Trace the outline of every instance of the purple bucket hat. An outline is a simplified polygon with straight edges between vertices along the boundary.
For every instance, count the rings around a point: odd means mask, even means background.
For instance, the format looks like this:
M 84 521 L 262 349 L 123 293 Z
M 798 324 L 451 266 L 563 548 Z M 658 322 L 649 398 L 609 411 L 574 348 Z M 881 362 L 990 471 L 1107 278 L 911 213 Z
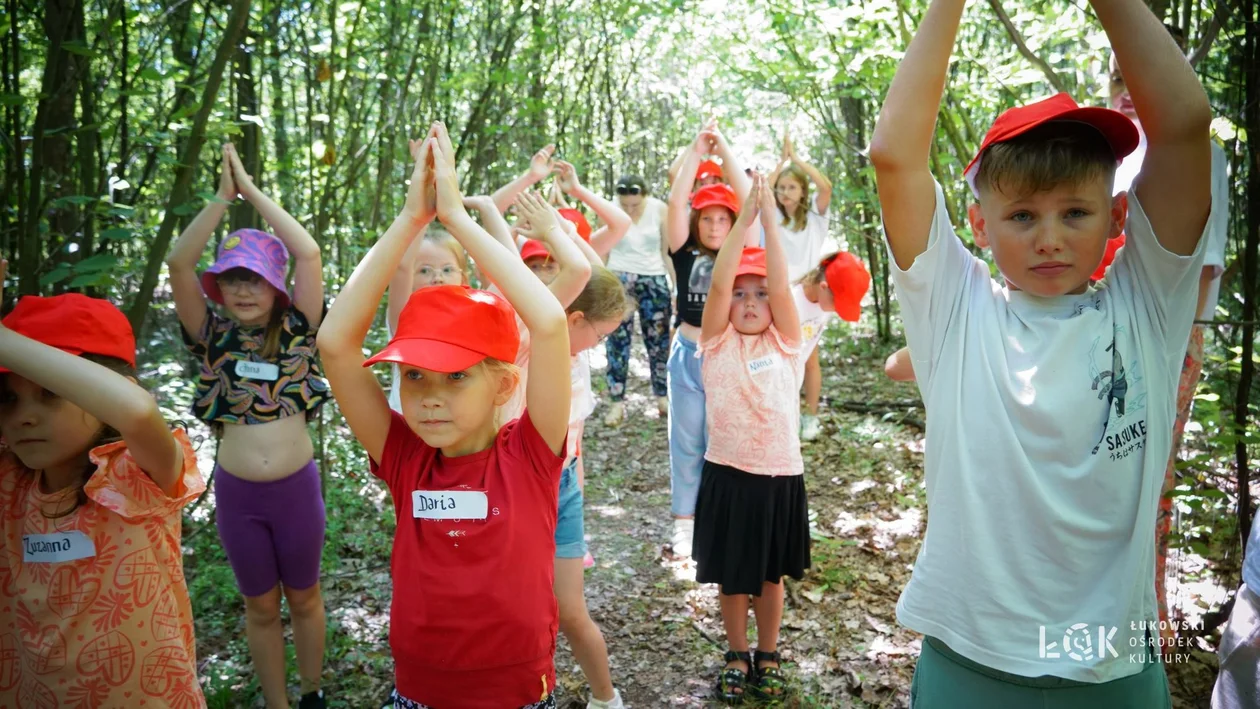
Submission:
M 216 276 L 234 268 L 244 268 L 260 276 L 278 291 L 277 299 L 281 307 L 288 307 L 290 300 L 286 283 L 289 254 L 283 243 L 276 237 L 260 230 L 243 229 L 232 233 L 220 244 L 215 262 L 201 276 L 201 282 L 204 293 L 214 302 L 223 304 L 223 297 Z

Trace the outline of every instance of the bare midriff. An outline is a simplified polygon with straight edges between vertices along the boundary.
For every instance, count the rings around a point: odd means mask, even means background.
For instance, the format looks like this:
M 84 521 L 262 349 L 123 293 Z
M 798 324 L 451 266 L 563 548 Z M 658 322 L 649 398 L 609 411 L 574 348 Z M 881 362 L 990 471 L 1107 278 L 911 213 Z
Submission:
M 307 423 L 305 414 L 296 414 L 270 422 L 250 425 L 238 424 L 223 424 L 223 431 L 218 450 L 218 464 L 235 477 L 254 482 L 267 482 L 284 478 L 299 470 L 313 458 L 314 447 L 307 429 Z

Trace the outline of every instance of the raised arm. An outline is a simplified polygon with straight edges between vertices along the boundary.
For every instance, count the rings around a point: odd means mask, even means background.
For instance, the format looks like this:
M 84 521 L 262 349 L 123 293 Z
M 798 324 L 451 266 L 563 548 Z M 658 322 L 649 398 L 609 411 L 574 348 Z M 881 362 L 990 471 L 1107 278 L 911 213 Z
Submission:
M 1190 64 L 1162 24 L 1141 0 L 1090 0 L 1109 39 L 1147 140 L 1147 149 L 1134 189 L 1161 245 L 1167 250 L 1184 256 L 1193 253 L 1204 230 L 1211 204 L 1210 104 Z
M 462 204 L 453 158 L 454 152 L 444 125 L 438 122 L 434 130 L 437 136 L 436 173 L 439 217 L 514 307 L 530 332 L 531 346 L 526 394 L 526 408 L 536 429 L 554 453 L 559 454 L 565 446 L 571 398 L 569 338 L 565 310 L 542 282 L 525 266 L 518 256 L 503 249 L 469 217 Z
M 491 196 L 474 196 L 464 198 L 464 205 L 466 209 L 474 209 L 478 211 L 483 228 L 497 241 L 502 244 L 510 251 L 517 252 L 518 248 L 517 244 L 511 233 L 511 229 Z
M 884 370 L 887 377 L 893 381 L 906 382 L 915 380 L 913 364 L 908 347 L 902 347 L 889 356 L 886 360 Z
M 558 273 L 547 287 L 563 307 L 568 307 L 581 293 L 590 277 L 592 267 L 590 262 L 561 225 L 563 219 L 539 195 L 527 192 L 517 197 L 517 209 L 529 221 L 531 229 L 528 235 L 545 243 L 559 268 Z
M 671 186 L 675 183 L 685 160 L 692 147 L 690 144 L 681 148 L 673 161 L 667 171 L 667 177 L 668 181 Z
M 715 139 L 710 131 L 701 131 L 692 146 L 685 154 L 680 168 L 683 178 L 672 181 L 667 206 L 665 225 L 669 254 L 675 253 L 684 246 L 689 236 L 690 197 L 694 189 L 695 181 L 694 177 L 701 158 L 708 150 Z
M 555 144 L 549 144 L 537 152 L 531 159 L 529 168 L 520 176 L 494 192 L 492 198 L 500 213 L 504 213 L 514 202 L 517 196 L 551 174 L 553 166 L 551 158 L 555 150 Z
M 743 241 L 739 236 L 747 231 L 756 221 L 759 209 L 758 195 L 754 190 L 750 190 L 736 222 L 724 241 L 715 260 L 711 277 L 711 283 L 702 316 L 701 331 L 701 343 L 707 342 L 723 333 L 730 322 L 730 304 L 734 282 L 744 247 Z
M 792 142 L 789 134 L 785 132 L 784 141 L 784 151 L 790 161 L 800 167 L 814 184 L 817 190 L 817 195 L 815 199 L 815 205 L 819 214 L 824 216 L 829 206 L 832 195 L 832 184 L 820 170 L 810 163 L 799 157 Z M 770 184 L 772 189 L 777 180 L 772 180 Z
M 874 167 L 885 233 L 899 269 L 907 269 L 926 248 L 935 206 L 935 186 L 929 167 L 929 155 L 951 55 L 965 0 L 933 0 L 922 19 L 918 30 L 898 68 L 880 111 L 870 148 L 870 158 Z
M 336 297 L 317 335 L 317 342 L 324 370 L 339 408 L 351 431 L 373 460 L 380 463 L 390 425 L 391 413 L 386 396 L 372 371 L 364 366 L 363 344 L 375 317 L 379 302 L 410 245 L 418 238 L 435 214 L 432 164 L 435 141 L 430 137 L 421 143 L 412 143 L 412 154 L 415 162 L 403 209 L 364 257 Z
M 386 314 L 388 331 L 391 335 L 396 332 L 401 313 L 415 288 L 415 272 L 418 253 L 423 241 L 422 236 L 412 240 L 398 264 L 389 283 L 387 294 L 387 307 Z
M 165 493 L 174 495 L 183 467 L 183 455 L 153 397 L 132 380 L 89 360 L 41 343 L 0 325 L 0 366 L 26 379 L 61 398 L 74 404 L 119 433 L 125 441 L 134 460 Z M 0 286 L 5 282 L 8 261 L 0 257 Z
M 573 197 L 590 207 L 604 224 L 591 235 L 591 245 L 597 253 L 606 254 L 622 239 L 632 224 L 631 218 L 619 206 L 588 190 L 579 181 L 574 166 L 565 161 L 557 161 L 556 167 L 557 179 L 556 183 L 564 193 Z
M 287 248 L 294 261 L 293 303 L 303 314 L 312 328 L 318 328 L 324 312 L 324 299 L 321 248 L 305 228 L 286 211 L 258 188 L 246 171 L 234 147 L 229 144 L 227 150 L 233 171 L 233 178 L 240 194 L 250 202 Z
M 765 234 L 765 251 L 770 310 L 775 327 L 786 342 L 795 345 L 801 342 L 801 330 L 799 316 L 791 291 L 792 285 L 788 272 L 787 259 L 780 237 L 775 198 L 771 187 L 760 174 L 754 174 L 754 189 L 760 201 L 760 221 Z
M 207 314 L 206 301 L 197 272 L 197 265 L 215 230 L 220 223 L 229 205 L 237 197 L 237 188 L 233 179 L 233 172 L 229 157 L 230 144 L 225 144 L 222 149 L 221 170 L 219 185 L 215 199 L 207 203 L 177 239 L 166 259 L 172 292 L 177 315 L 185 331 L 195 336 L 202 330 Z
M 738 200 L 742 200 L 746 198 L 753 182 L 745 172 L 743 165 L 738 161 L 733 151 L 727 143 L 723 135 L 715 127 L 713 130 L 715 154 L 722 159 L 722 165 L 723 175 L 727 183 L 733 190 Z

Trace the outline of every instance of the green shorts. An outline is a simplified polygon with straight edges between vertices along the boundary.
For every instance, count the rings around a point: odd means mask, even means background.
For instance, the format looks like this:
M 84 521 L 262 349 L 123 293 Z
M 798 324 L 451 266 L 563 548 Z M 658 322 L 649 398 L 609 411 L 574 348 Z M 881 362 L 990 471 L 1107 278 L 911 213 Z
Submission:
M 989 668 L 962 657 L 939 640 L 929 637 L 924 640 L 911 685 L 911 709 L 1103 709 L 1170 709 L 1172 705 L 1163 663 L 1153 655 L 1140 673 L 1104 683 L 1087 683 L 1052 676 L 1024 677 Z

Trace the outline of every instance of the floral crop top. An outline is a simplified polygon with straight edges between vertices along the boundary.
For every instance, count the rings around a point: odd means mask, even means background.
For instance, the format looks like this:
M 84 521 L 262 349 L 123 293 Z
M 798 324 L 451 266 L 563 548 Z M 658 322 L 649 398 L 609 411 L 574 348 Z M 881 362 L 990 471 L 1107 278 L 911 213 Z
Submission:
M 260 354 L 265 344 L 266 326 L 244 327 L 208 307 L 205 323 L 195 337 L 181 327 L 186 348 L 198 358 L 200 367 L 192 409 L 197 418 L 209 423 L 256 424 L 269 422 L 300 413 L 312 416 L 331 394 L 316 361 L 315 332 L 299 309 L 291 306 L 284 313 L 281 326 L 280 355 L 272 360 L 264 360 Z

